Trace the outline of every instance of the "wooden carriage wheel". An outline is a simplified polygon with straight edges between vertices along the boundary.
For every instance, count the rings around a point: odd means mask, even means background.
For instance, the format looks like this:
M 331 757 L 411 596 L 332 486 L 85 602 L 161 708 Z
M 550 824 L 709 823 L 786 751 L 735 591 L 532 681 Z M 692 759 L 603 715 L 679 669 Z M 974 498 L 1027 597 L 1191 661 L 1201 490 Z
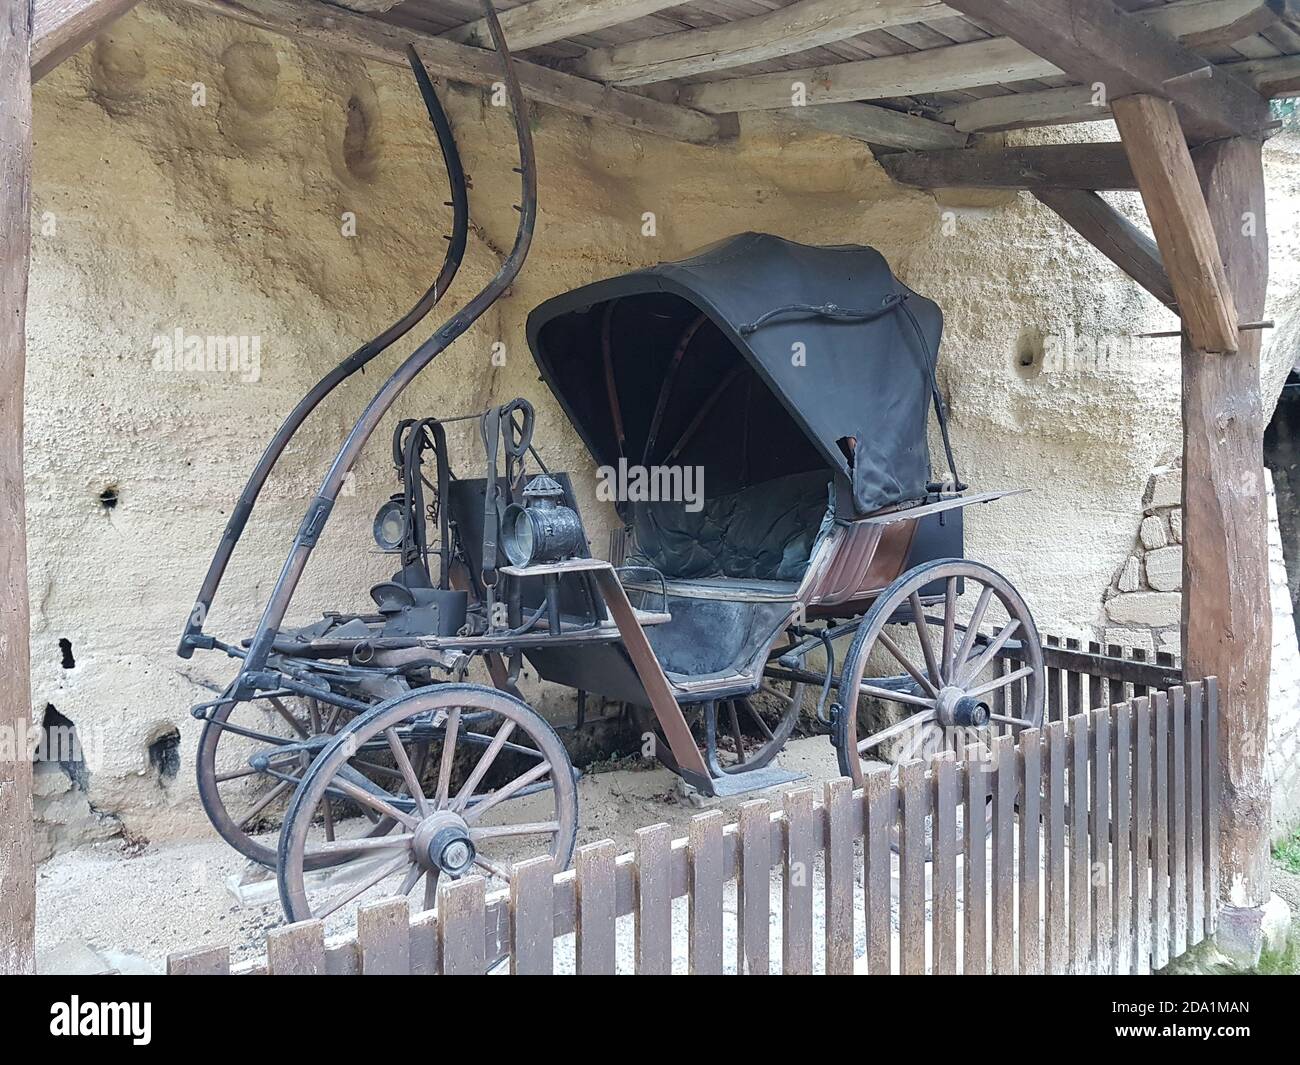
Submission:
M 881 762 L 885 744 L 896 744 L 904 758 L 922 757 L 936 747 L 936 739 L 957 739 L 963 745 L 1042 724 L 1045 689 L 1043 657 L 1037 630 L 1027 605 L 1009 581 L 989 567 L 964 559 L 939 559 L 908 570 L 881 594 L 861 621 L 840 675 L 836 735 L 841 772 L 861 786 L 866 765 Z M 865 695 L 902 710 L 903 716 L 882 728 L 870 729 L 860 714 L 856 695 Z M 909 653 L 886 629 L 901 622 L 913 628 L 920 653 Z M 867 667 L 874 654 L 903 669 L 899 676 L 867 678 Z M 1010 646 L 1019 658 L 1006 673 L 999 654 Z M 962 603 L 973 604 L 963 621 Z
M 437 684 L 381 703 L 340 731 L 313 763 L 295 793 L 286 816 L 278 851 L 279 889 L 288 920 L 324 919 L 373 889 L 389 895 L 411 895 L 423 880 L 423 908 L 434 908 L 441 876 L 459 877 L 472 872 L 489 878 L 489 890 L 509 885 L 514 862 L 548 853 L 557 871 L 569 865 L 577 838 L 577 792 L 569 756 L 550 724 L 518 698 L 477 684 Z M 376 752 L 388 751 L 401 772 L 402 781 L 388 788 L 365 778 L 355 767 Z M 307 876 L 313 861 L 329 865 L 327 876 Z M 387 826 L 381 833 L 372 819 Z
M 201 733 L 196 758 L 196 774 L 200 800 L 208 817 L 222 838 L 240 853 L 257 863 L 272 868 L 276 861 L 276 847 L 257 838 L 280 829 L 285 810 L 314 755 L 340 727 L 352 718 L 352 712 L 312 700 L 271 698 L 253 701 L 225 702 L 214 708 Z M 291 749 L 291 745 L 310 744 L 317 741 L 315 749 Z M 264 764 L 262 768 L 252 764 L 255 759 Z

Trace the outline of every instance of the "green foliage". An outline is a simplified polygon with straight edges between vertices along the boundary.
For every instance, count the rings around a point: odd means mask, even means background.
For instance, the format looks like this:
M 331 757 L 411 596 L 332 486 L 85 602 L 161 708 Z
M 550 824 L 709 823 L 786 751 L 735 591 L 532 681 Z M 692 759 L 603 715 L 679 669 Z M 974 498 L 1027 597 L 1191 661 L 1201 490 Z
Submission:
M 1274 99 L 1270 101 L 1270 108 L 1273 118 L 1281 122 L 1284 129 L 1300 129 L 1300 98 L 1293 97 Z

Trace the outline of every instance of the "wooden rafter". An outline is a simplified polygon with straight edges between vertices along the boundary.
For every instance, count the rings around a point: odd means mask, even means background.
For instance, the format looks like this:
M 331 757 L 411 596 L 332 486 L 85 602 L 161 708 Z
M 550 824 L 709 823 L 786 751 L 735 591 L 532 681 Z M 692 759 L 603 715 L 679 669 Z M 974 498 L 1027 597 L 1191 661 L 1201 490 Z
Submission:
M 1161 29 L 1128 14 L 1109 0 L 1035 0 L 1031 13 L 1020 0 L 949 0 L 951 5 L 964 14 L 989 23 L 1080 82 L 1101 86 L 1109 99 L 1135 94 L 1166 95 L 1179 105 L 1184 133 L 1195 142 L 1261 130 L 1270 123 L 1268 103 L 1245 83 L 1215 68 Z
M 500 67 L 494 53 L 416 30 L 401 27 L 312 0 L 183 0 L 187 5 L 326 48 L 332 48 L 391 65 L 406 66 L 405 46 L 412 43 L 432 72 L 451 80 L 487 86 L 500 81 Z M 516 70 L 525 95 L 535 101 L 588 117 L 602 118 L 619 125 L 692 143 L 713 143 L 723 134 L 717 119 L 689 109 L 609 87 L 531 63 L 516 60 Z
M 945 110 L 941 118 L 963 132 L 990 132 L 1020 128 L 1101 120 L 1111 117 L 1109 98 L 1089 86 L 1067 86 L 1060 88 L 972 100 Z M 1266 98 L 1300 92 L 1300 54 L 1274 58 L 1234 62 L 1221 65 L 1221 69 L 1244 81 Z
M 34 26 L 31 50 L 31 76 L 33 81 L 38 80 L 104 30 L 114 21 L 133 7 L 139 0 L 34 0 Z
M 1035 190 L 1046 189 L 1131 190 L 1138 187 L 1123 144 L 1114 142 L 1101 143 L 1048 145 L 992 150 L 967 149 L 891 154 L 880 157 L 880 163 L 893 179 L 903 184 L 926 189 L 960 187 Z
M 972 87 L 1072 73 L 1089 86 L 1100 79 L 1104 68 L 1068 55 L 1069 65 L 1007 36 L 879 58 L 686 86 L 678 94 L 679 103 L 713 113 L 789 107 L 794 84 L 802 84 L 808 104 L 843 102 L 952 91 Z M 1181 3 L 1145 10 L 1130 16 L 1117 12 L 1118 23 L 1144 39 L 1175 49 L 1201 69 L 1209 65 L 1168 38 L 1201 33 L 1238 22 L 1247 12 L 1262 8 L 1272 10 L 1264 0 L 1187 0 Z M 1023 5 L 1007 4 L 1016 11 L 1017 26 L 1040 24 L 1037 16 L 1030 20 Z M 1222 91 L 1236 99 L 1242 93 L 1254 98 L 1248 87 L 1232 82 Z M 1203 84 L 1215 86 L 1208 94 L 1215 95 L 1223 78 L 1206 78 Z M 1043 4 L 1071 6 L 1076 0 L 1043 0 Z M 1077 0 L 1080 4 L 1107 3 L 1103 0 Z M 1057 12 L 1055 17 L 1068 23 L 1070 18 Z M 972 6 L 983 0 L 959 0 Z
M 657 82 L 763 61 L 888 27 L 953 15 L 951 8 L 935 0 L 798 0 L 785 8 L 703 29 L 694 29 L 588 51 L 568 68 L 575 72 L 607 82 L 625 84 Z
M 1137 95 L 1114 100 L 1113 111 L 1178 303 L 1189 342 L 1200 352 L 1235 352 L 1238 347 L 1237 313 L 1206 202 L 1173 104 L 1153 96 Z
M 1126 274 L 1173 311 L 1177 309 L 1177 299 L 1164 267 L 1156 242 L 1094 191 L 1040 188 L 1032 192 L 1037 199 L 1052 210 Z
M 632 20 L 652 15 L 661 10 L 679 5 L 682 0 L 534 0 L 498 14 L 499 20 L 511 49 L 523 50 L 566 38 L 591 33 Z M 485 19 L 479 19 L 445 32 L 442 36 L 462 43 L 490 48 L 491 40 Z
M 812 129 L 876 145 L 921 151 L 964 148 L 969 138 L 967 134 L 955 130 L 952 126 L 921 117 L 868 104 L 852 103 L 793 108 L 766 113 L 787 123 L 791 128 Z

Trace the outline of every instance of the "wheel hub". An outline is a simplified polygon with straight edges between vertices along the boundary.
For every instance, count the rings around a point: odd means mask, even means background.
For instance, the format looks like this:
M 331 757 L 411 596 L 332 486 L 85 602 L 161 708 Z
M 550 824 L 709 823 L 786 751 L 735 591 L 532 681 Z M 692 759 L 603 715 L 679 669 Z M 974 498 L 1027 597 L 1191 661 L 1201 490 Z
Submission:
M 416 828 L 413 846 L 414 857 L 425 869 L 442 872 L 456 879 L 464 875 L 473 867 L 477 852 L 466 822 L 459 814 L 449 810 L 438 810 L 428 817 Z
M 936 702 L 937 717 L 941 725 L 948 727 L 983 727 L 989 723 L 991 712 L 989 705 L 976 697 L 968 696 L 963 688 L 948 685 L 940 690 Z

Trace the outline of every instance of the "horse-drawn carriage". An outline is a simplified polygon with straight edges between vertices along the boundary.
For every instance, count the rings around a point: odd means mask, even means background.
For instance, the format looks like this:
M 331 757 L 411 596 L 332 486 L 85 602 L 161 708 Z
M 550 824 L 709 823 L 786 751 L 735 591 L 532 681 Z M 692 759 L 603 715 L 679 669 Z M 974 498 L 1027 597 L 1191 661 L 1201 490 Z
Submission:
M 956 477 L 935 373 L 942 320 L 938 307 L 898 282 L 879 253 L 861 246 L 809 247 L 753 232 L 722 241 L 689 259 L 633 272 L 554 297 L 529 315 L 528 341 L 542 378 L 600 469 L 598 498 L 610 498 L 619 517 L 618 558 L 593 558 L 575 486 L 586 472 L 550 470 L 533 439 L 533 408 L 523 399 L 463 416 L 401 420 L 392 435 L 398 490 L 375 517 L 375 542 L 394 559 L 395 573 L 370 589 L 370 601 L 296 626 L 285 623 L 290 600 L 349 469 L 401 390 L 504 291 L 524 261 L 535 218 L 535 182 L 526 111 L 490 6 L 487 10 L 514 109 L 523 191 L 518 240 L 500 273 L 386 380 L 342 447 L 307 513 L 255 635 L 232 645 L 203 632 L 214 594 L 260 489 L 296 430 L 325 395 L 415 324 L 447 289 L 466 246 L 468 199 L 450 128 L 418 59 L 411 59 L 448 166 L 455 225 L 436 284 L 404 320 L 351 356 L 310 392 L 277 433 L 234 510 L 179 650 L 216 649 L 240 661 L 238 674 L 219 698 L 194 709 L 205 722 L 197 758 L 200 795 L 217 831 L 245 856 L 276 869 L 288 918 L 325 917 L 371 889 L 422 896 L 432 907 L 439 879 L 474 872 L 508 882 L 513 860 L 546 852 L 562 868 L 573 853 L 579 817 L 575 769 L 554 727 L 521 697 L 520 671 L 628 707 L 657 758 L 702 794 L 726 795 L 794 780 L 773 761 L 800 721 L 830 735 L 843 773 L 860 781 L 864 764 L 948 729 L 1019 729 L 1042 720 L 1042 658 L 1030 612 L 1009 582 L 988 567 L 962 558 L 962 507 L 997 495 L 968 495 Z M 480 469 L 453 471 L 448 433 L 475 427 L 484 449 Z M 927 435 L 930 406 L 937 414 L 951 477 L 932 480 Z

